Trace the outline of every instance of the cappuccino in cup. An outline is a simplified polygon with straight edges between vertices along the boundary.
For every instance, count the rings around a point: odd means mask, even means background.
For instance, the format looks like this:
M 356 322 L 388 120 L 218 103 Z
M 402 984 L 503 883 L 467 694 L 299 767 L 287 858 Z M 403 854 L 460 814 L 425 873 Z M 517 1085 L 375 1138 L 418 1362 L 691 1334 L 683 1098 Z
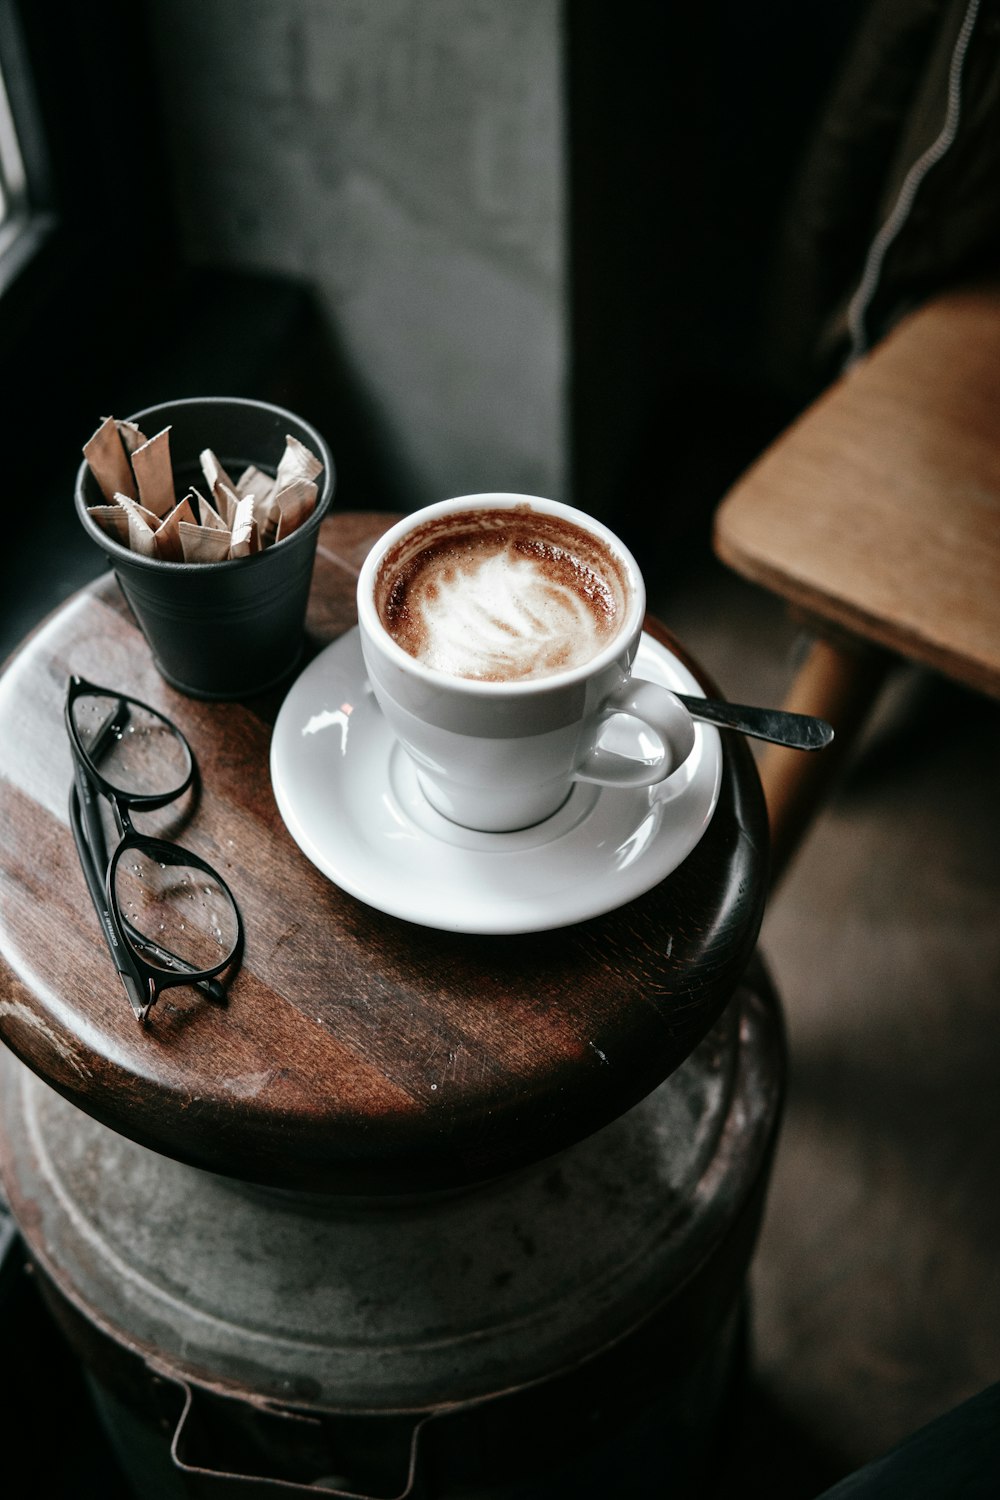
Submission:
M 616 637 L 625 620 L 630 587 L 623 563 L 597 536 L 563 517 L 523 507 L 470 509 L 424 521 L 397 542 L 383 557 L 375 581 L 375 601 L 380 621 L 391 638 L 406 652 L 426 666 L 454 676 L 487 682 L 515 682 L 543 678 L 586 664 Z
M 694 727 L 688 712 L 666 688 L 631 676 L 645 611 L 645 588 L 637 564 L 622 542 L 601 522 L 559 502 L 514 494 L 486 493 L 439 502 L 402 519 L 375 544 L 360 569 L 357 594 L 360 641 L 369 685 L 400 748 L 413 761 L 421 791 L 436 812 L 467 829 L 500 833 L 530 826 L 550 816 L 566 801 L 577 781 L 620 789 L 652 786 L 673 773 L 694 748 Z M 620 715 L 634 721 L 635 752 L 623 753 L 604 731 Z

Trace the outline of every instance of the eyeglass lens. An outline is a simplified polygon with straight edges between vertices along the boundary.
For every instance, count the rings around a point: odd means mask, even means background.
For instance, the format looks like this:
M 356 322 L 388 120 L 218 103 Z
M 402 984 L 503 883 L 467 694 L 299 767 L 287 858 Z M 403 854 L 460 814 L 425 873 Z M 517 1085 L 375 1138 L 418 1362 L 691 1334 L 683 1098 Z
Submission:
M 147 796 L 166 795 L 182 786 L 191 767 L 190 754 L 184 741 L 166 719 L 137 703 L 111 694 L 88 693 L 77 696 L 72 705 L 73 724 L 81 744 L 95 769 L 111 787 L 126 796 Z
M 194 970 L 208 970 L 223 962 L 236 947 L 238 936 L 237 912 L 230 894 L 212 874 L 185 861 L 185 851 L 158 845 L 153 853 L 132 846 L 125 849 L 115 865 L 114 888 L 118 909 L 129 930 L 129 937 L 151 967 L 169 971 L 177 967 L 173 959 Z

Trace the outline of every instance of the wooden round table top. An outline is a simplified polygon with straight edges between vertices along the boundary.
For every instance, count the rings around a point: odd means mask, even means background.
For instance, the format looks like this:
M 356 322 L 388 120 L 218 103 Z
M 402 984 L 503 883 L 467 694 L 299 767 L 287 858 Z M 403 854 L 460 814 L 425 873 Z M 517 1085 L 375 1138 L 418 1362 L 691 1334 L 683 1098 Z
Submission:
M 83 1110 L 135 1141 L 193 1165 L 271 1187 L 334 1193 L 404 1193 L 465 1186 L 542 1159 L 588 1135 L 638 1102 L 680 1065 L 723 1012 L 751 955 L 762 917 L 767 879 L 766 815 L 752 757 L 740 736 L 723 733 L 723 781 L 716 811 L 698 845 L 668 879 L 619 909 L 555 931 L 489 938 L 426 928 L 377 911 L 335 886 L 303 855 L 278 814 L 268 770 L 271 732 L 286 689 L 246 702 L 203 702 L 184 697 L 162 680 L 110 573 L 69 600 L 22 645 L 0 680 L 0 1037 L 31 1069 Z M 185 823 L 168 833 L 219 868 L 237 895 L 246 926 L 246 949 L 224 1007 L 209 1003 L 192 987 L 166 990 L 140 1028 L 114 971 L 84 882 L 67 816 L 73 765 L 61 715 L 69 672 L 146 700 L 183 728 L 199 762 L 204 790 Z M 355 578 L 369 546 L 395 516 L 345 513 L 322 523 L 307 625 L 307 659 L 355 624 Z M 658 622 L 646 628 L 698 671 Z

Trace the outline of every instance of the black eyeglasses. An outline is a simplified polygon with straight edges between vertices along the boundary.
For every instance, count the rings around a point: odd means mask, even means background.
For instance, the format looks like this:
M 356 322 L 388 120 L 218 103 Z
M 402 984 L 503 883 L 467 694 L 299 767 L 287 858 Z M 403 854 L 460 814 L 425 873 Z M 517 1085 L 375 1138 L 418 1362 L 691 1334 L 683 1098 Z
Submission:
M 70 797 L 70 820 L 87 885 L 113 960 L 136 1016 L 142 1025 L 162 990 L 192 984 L 217 1003 L 226 999 L 219 975 L 239 962 L 243 945 L 243 925 L 237 904 L 226 882 L 206 861 L 175 843 L 138 832 L 132 823 L 131 812 L 156 811 L 178 798 L 196 783 L 197 767 L 187 740 L 170 720 L 141 701 L 95 685 L 75 675 L 69 679 L 64 716 L 74 758 L 74 784 Z M 109 857 L 98 797 L 111 805 L 119 841 Z

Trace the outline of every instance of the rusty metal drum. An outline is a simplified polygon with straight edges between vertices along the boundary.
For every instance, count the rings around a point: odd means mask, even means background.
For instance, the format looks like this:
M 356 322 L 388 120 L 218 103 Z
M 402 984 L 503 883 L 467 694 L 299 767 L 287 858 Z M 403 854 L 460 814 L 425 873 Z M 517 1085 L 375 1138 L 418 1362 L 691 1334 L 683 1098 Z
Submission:
M 738 1367 L 746 1284 L 780 1111 L 785 1072 L 780 1008 L 764 977 L 742 984 L 719 1021 L 684 1064 L 632 1110 L 581 1142 L 517 1173 L 462 1191 L 371 1199 L 281 1191 L 209 1173 L 148 1150 L 78 1110 L 12 1057 L 4 1054 L 1 1178 L 51 1308 L 84 1362 L 126 1471 L 143 1500 L 196 1495 L 336 1494 L 357 1497 L 521 1497 L 526 1500 L 642 1492 L 654 1473 L 671 1476 L 678 1494 L 701 1473 Z

